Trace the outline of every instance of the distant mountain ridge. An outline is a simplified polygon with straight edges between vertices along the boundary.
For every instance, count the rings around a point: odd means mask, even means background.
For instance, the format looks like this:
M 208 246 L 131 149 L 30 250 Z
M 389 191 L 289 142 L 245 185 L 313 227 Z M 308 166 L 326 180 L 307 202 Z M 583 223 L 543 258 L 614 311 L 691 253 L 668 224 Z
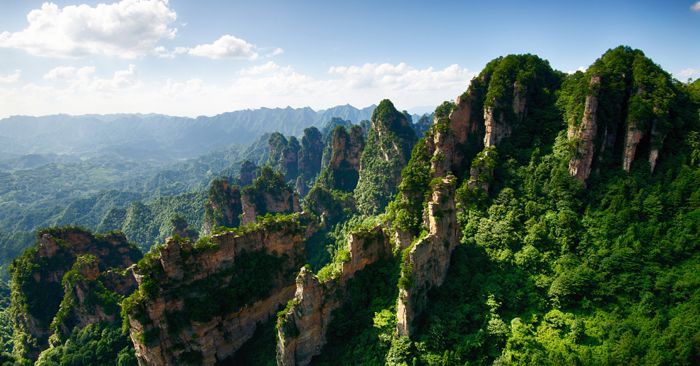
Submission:
M 196 118 L 178 117 L 156 114 L 120 114 L 72 116 L 68 115 L 53 115 L 37 117 L 23 116 L 13 116 L 0 120 L 0 141 L 7 142 L 0 145 L 0 153 L 15 156 L 29 154 L 64 154 L 85 156 L 116 155 L 129 158 L 165 161 L 193 157 L 236 144 L 248 144 L 263 134 L 276 131 L 288 135 L 301 135 L 304 129 L 311 126 L 321 127 L 335 116 L 356 123 L 370 118 L 375 105 L 359 109 L 348 104 L 316 111 L 308 107 L 298 108 L 263 108 L 228 112 L 213 116 L 201 116 Z

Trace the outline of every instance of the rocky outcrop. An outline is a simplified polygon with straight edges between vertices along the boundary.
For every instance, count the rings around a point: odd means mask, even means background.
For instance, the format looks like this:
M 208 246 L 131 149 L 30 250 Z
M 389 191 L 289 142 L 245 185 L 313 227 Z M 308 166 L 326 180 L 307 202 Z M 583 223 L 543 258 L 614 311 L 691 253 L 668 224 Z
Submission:
M 649 154 L 648 161 L 650 165 L 650 169 L 652 173 L 654 172 L 659 155 L 659 150 L 662 145 L 665 138 L 665 135 L 659 132 L 657 126 L 658 126 L 657 121 L 654 121 L 652 125 L 651 136 L 651 145 Z
M 677 112 L 677 108 L 684 103 L 681 99 L 671 76 L 645 56 L 641 51 L 623 47 L 618 47 L 607 52 L 590 67 L 588 71 L 580 76 L 584 80 L 589 80 L 588 85 L 572 83 L 575 87 L 563 90 L 568 99 L 566 114 L 569 116 L 568 139 L 575 149 L 569 163 L 569 173 L 577 179 L 585 183 L 589 176 L 600 167 L 617 166 L 628 172 L 632 169 L 635 161 L 646 158 L 651 172 L 655 170 L 668 131 L 678 120 L 673 117 Z M 585 102 L 581 95 L 585 87 Z
M 454 197 L 456 180 L 455 176 L 450 176 L 435 184 L 425 217 L 426 225 L 429 229 L 427 236 L 419 239 L 408 249 L 403 259 L 399 295 L 397 306 L 397 333 L 401 336 L 410 336 L 413 331 L 413 320 L 426 308 L 427 294 L 430 289 L 442 285 L 448 272 L 452 252 L 458 243 L 458 228 Z
M 72 269 L 63 278 L 64 290 L 64 296 L 56 316 L 53 320 L 51 326 L 53 333 L 50 342 L 56 346 L 64 342 L 74 329 L 81 329 L 90 324 L 102 322 L 114 323 L 119 320 L 119 310 L 118 297 L 111 294 L 128 295 L 136 289 L 137 285 L 136 280 L 131 270 L 117 270 L 111 269 L 101 274 L 97 258 L 91 255 L 84 255 L 78 257 Z
M 269 213 L 273 214 L 278 213 L 288 214 L 301 211 L 298 196 L 286 183 L 282 175 L 274 171 L 269 167 L 264 167 L 261 171 L 260 177 L 256 178 L 253 184 L 244 188 L 241 194 L 241 203 L 242 209 L 241 224 L 247 224 L 255 222 L 258 216 L 262 216 Z
M 240 216 L 242 212 L 241 192 L 237 185 L 233 185 L 225 179 L 217 179 L 211 182 L 208 193 L 208 200 L 205 205 L 205 214 L 202 231 L 204 235 L 211 235 L 213 229 L 223 226 L 224 227 L 234 228 L 240 226 Z
M 356 186 L 359 178 L 360 160 L 361 154 L 364 148 L 364 138 L 361 126 L 354 125 L 348 130 L 342 126 L 338 126 L 333 130 L 330 145 L 331 150 L 330 157 L 328 164 L 324 167 L 319 179 L 320 184 L 330 189 L 339 190 L 347 192 L 351 192 Z
M 322 133 L 315 127 L 310 127 L 304 130 L 304 134 L 301 141 L 301 148 L 298 163 L 299 176 L 306 182 L 308 182 L 315 178 L 319 173 L 321 169 L 321 162 L 324 146 Z
M 268 141 L 270 154 L 269 157 L 269 164 L 281 171 L 284 175 L 286 181 L 295 181 L 299 173 L 298 167 L 299 161 L 299 155 L 301 147 L 296 137 L 292 136 L 288 139 L 280 133 L 275 132 L 270 135 L 270 137 Z
M 309 235 L 307 217 L 301 214 L 277 216 L 255 225 L 216 235 L 195 244 L 184 240 L 169 240 L 145 266 L 136 270 L 140 290 L 126 301 L 126 306 L 131 336 L 140 363 L 151 365 L 170 365 L 191 364 L 212 365 L 231 356 L 253 335 L 258 324 L 263 323 L 294 295 L 294 275 L 304 262 L 304 241 Z
M 484 113 L 485 134 L 484 139 L 484 147 L 492 147 L 497 145 L 504 139 L 510 137 L 513 131 L 513 127 L 522 122 L 526 114 L 527 108 L 527 101 L 526 96 L 527 92 L 526 87 L 516 80 L 512 86 L 512 99 L 511 106 L 514 118 L 510 121 L 506 119 L 506 113 L 499 104 L 500 102 L 496 100 L 491 102 L 493 104 L 485 108 Z
M 43 349 L 48 348 L 48 338 L 52 332 L 50 326 L 59 309 L 66 290 L 61 282 L 68 271 L 69 272 L 80 255 L 93 258 L 90 264 L 81 269 L 83 275 L 88 279 L 92 279 L 111 268 L 127 268 L 141 258 L 141 252 L 134 246 L 128 243 L 123 234 L 96 235 L 75 227 L 46 229 L 40 232 L 37 247 L 29 249 L 15 261 L 11 270 L 13 298 L 13 310 L 15 317 L 13 325 L 15 334 L 15 353 L 25 358 L 35 359 Z
M 248 160 L 245 160 L 241 165 L 239 174 L 239 178 L 240 186 L 243 187 L 252 184 L 256 176 L 256 172 L 258 168 L 255 163 Z
M 417 139 L 414 131 L 410 124 L 407 114 L 399 112 L 389 100 L 383 100 L 373 112 L 371 124 L 367 135 L 366 146 L 361 155 L 359 177 L 355 195 L 357 206 L 360 212 L 366 215 L 372 215 L 380 213 L 394 196 L 401 181 L 401 172 L 408 162 Z
M 586 97 L 585 105 L 583 115 L 580 124 L 570 124 L 567 134 L 568 139 L 574 142 L 576 149 L 574 154 L 569 163 L 569 173 L 577 179 L 584 182 L 590 175 L 595 150 L 594 141 L 597 131 L 597 119 L 596 115 L 598 106 L 598 95 L 599 85 L 601 81 L 600 76 L 596 75 L 591 75 L 589 86 L 591 92 Z
M 308 365 L 313 357 L 319 354 L 326 341 L 326 332 L 331 321 L 333 311 L 342 306 L 347 282 L 359 271 L 383 258 L 387 257 L 391 254 L 390 241 L 380 226 L 367 231 L 356 232 L 349 235 L 347 245 L 349 257 L 346 261 L 342 263 L 341 270 L 337 277 L 321 282 L 308 268 L 302 268 L 296 279 L 296 290 L 294 298 L 289 302 L 287 307 L 279 316 L 277 326 L 277 359 L 278 365 Z

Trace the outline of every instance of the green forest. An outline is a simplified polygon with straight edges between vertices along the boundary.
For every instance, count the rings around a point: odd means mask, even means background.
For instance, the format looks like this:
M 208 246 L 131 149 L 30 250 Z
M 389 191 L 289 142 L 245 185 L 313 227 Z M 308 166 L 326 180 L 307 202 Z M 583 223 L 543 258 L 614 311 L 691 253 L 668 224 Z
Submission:
M 280 343 L 287 336 L 298 351 L 313 335 L 297 328 L 312 323 L 323 338 L 309 364 L 320 365 L 700 365 L 700 81 L 679 82 L 639 50 L 622 46 L 608 50 L 584 71 L 566 73 L 552 69 L 548 61 L 531 54 L 501 56 L 489 62 L 456 100 L 445 101 L 435 109 L 429 129 L 386 99 L 377 104 L 370 121 L 354 124 L 336 118 L 324 131 L 308 128 L 301 137 L 273 133 L 252 144 L 177 165 L 171 171 L 125 178 L 106 167 L 71 165 L 45 166 L 62 172 L 53 185 L 77 184 L 68 191 L 32 188 L 44 173 L 38 169 L 2 173 L 3 186 L 1 212 L 16 212 L 0 223 L 1 263 L 9 266 L 10 285 L 0 287 L 2 364 L 71 365 L 135 365 L 174 361 L 181 364 L 256 365 L 282 365 Z M 238 314 L 265 304 L 275 288 L 290 292 L 289 302 L 270 305 L 272 315 L 255 324 L 247 340 L 233 352 L 221 345 L 208 349 L 217 355 L 204 354 L 199 339 L 233 337 L 226 331 Z M 264 244 L 284 245 L 299 239 L 307 270 L 312 272 L 321 309 L 309 317 L 298 268 L 287 268 L 293 253 L 268 252 Z M 449 247 L 444 279 L 420 292 L 419 252 L 433 237 L 439 246 Z M 403 294 L 415 290 L 425 306 L 410 319 L 410 335 L 397 333 Z M 352 249 L 349 237 L 364 243 L 384 242 L 388 249 L 344 278 L 375 243 Z M 47 226 L 81 225 L 102 235 L 74 227 L 31 232 L 36 224 Z M 456 229 L 455 243 L 445 243 L 440 230 Z M 95 194 L 78 198 L 84 180 Z M 239 249 L 246 238 L 263 246 Z M 252 208 L 256 222 L 240 224 Z M 200 271 L 199 263 L 220 265 Z

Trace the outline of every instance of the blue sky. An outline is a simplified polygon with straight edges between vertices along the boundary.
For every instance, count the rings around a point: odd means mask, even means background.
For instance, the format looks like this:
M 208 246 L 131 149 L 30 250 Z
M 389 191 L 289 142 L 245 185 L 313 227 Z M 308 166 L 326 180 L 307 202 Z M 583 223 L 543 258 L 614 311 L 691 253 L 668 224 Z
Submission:
M 197 116 L 255 107 L 310 106 L 317 109 L 348 103 L 362 107 L 389 97 L 402 109 L 419 110 L 453 98 L 466 88 L 469 80 L 492 58 L 511 53 L 533 53 L 549 60 L 553 67 L 566 72 L 588 66 L 607 49 L 623 44 L 640 49 L 680 80 L 700 77 L 700 3 L 695 0 L 637 1 L 486 1 L 222 1 L 150 0 L 92 1 L 43 1 L 23 0 L 0 4 L 0 117 L 16 114 L 91 113 L 134 112 Z

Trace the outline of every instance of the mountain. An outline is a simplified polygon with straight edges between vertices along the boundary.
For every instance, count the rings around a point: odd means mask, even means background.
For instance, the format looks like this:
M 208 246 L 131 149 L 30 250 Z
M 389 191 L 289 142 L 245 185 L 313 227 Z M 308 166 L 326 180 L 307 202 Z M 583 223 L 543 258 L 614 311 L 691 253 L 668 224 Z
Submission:
M 191 158 L 228 147 L 233 144 L 247 144 L 265 133 L 278 132 L 288 135 L 300 136 L 305 128 L 313 126 L 320 128 L 334 116 L 357 123 L 370 118 L 374 106 L 358 109 L 348 104 L 318 111 L 307 108 L 265 108 L 229 112 L 209 117 L 202 116 L 195 118 L 176 117 L 154 114 L 126 114 L 74 116 L 58 115 L 40 117 L 14 116 L 0 120 L 0 141 L 8 141 L 0 146 L 0 153 L 14 155 L 45 154 L 73 155 L 82 157 L 111 156 L 140 160 L 171 161 L 184 158 Z
M 308 180 L 309 194 L 299 198 L 294 177 L 316 174 L 318 164 L 299 164 L 301 147 L 282 133 L 268 135 L 267 165 L 259 169 L 249 160 L 241 174 L 212 182 L 204 204 L 205 220 L 199 237 L 181 216 L 173 218 L 171 236 L 120 275 L 137 282 L 137 289 L 118 287 L 108 267 L 123 268 L 135 259 L 116 254 L 137 253 L 122 234 L 95 235 L 73 228 L 49 229 L 13 264 L 10 313 L 19 319 L 14 324 L 14 355 L 3 354 L 10 363 L 37 359 L 37 365 L 79 364 L 81 360 L 118 360 L 119 365 L 378 365 L 469 365 L 654 364 L 695 365 L 700 361 L 700 120 L 700 87 L 678 82 L 640 51 L 621 46 L 607 51 L 584 72 L 567 74 L 553 69 L 547 61 L 530 54 L 502 56 L 490 61 L 460 96 L 437 107 L 427 131 L 418 139 L 408 113 L 398 111 L 390 100 L 380 101 L 369 121 L 351 125 L 338 118 L 324 133 L 307 131 L 315 139 L 313 162 L 324 149 L 317 178 Z M 116 302 L 122 306 L 119 316 L 106 313 Z M 98 330 L 105 336 L 101 347 L 94 347 Z

